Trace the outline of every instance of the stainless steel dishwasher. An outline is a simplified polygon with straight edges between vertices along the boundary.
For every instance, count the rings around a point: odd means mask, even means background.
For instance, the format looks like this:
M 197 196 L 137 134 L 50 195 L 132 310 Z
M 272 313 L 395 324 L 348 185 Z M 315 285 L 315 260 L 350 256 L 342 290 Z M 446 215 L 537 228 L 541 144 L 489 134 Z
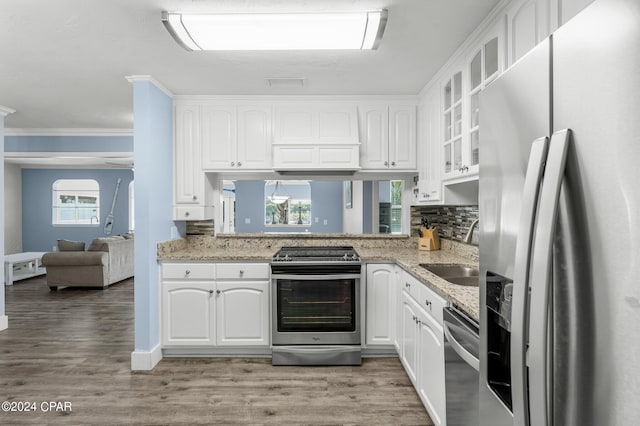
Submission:
M 479 402 L 478 398 L 479 386 L 479 324 L 455 307 L 444 308 L 445 358 L 446 404 L 446 417 L 448 426 L 469 425 L 477 425 L 479 420 Z

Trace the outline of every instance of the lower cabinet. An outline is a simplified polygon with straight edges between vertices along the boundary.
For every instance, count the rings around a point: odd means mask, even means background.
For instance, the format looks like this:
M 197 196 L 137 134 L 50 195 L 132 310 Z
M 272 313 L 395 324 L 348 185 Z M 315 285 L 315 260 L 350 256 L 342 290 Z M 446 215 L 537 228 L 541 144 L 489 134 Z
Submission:
M 366 337 L 365 341 L 367 345 L 391 345 L 395 343 L 396 322 L 395 313 L 396 287 L 395 283 L 396 275 L 396 266 L 391 264 L 369 264 L 366 269 Z
M 269 312 L 268 281 L 240 282 L 217 282 L 217 313 L 216 317 L 217 323 L 217 345 L 269 345 Z
M 165 263 L 163 267 L 162 300 L 162 344 L 169 347 L 186 346 L 270 346 L 269 322 L 269 271 L 268 264 L 247 264 Z M 222 280 L 216 280 L 216 274 L 219 267 Z M 244 276 L 248 279 L 238 278 Z
M 215 283 L 211 282 L 196 283 L 186 282 L 163 283 L 162 290 L 163 345 L 186 345 L 190 346 L 211 345 L 216 344 L 215 295 Z
M 435 425 L 446 425 L 446 406 L 444 352 L 444 335 L 441 323 L 442 315 L 439 311 L 446 305 L 446 301 L 434 293 L 423 284 L 411 277 L 405 273 L 401 273 L 400 288 L 400 313 L 398 318 L 402 325 L 398 330 L 401 335 L 399 356 L 405 370 Z

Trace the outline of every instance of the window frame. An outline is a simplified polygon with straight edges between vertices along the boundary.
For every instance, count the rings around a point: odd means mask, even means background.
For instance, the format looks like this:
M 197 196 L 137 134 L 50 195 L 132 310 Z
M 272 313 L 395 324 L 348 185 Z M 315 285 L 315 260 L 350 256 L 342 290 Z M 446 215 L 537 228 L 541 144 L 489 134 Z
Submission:
M 51 190 L 52 197 L 51 218 L 51 224 L 55 227 L 101 227 L 100 212 L 100 183 L 95 179 L 91 179 L 83 178 L 77 179 L 62 178 L 54 181 Z M 65 221 L 61 220 L 62 204 L 59 199 L 61 195 L 75 197 L 75 202 L 73 207 L 75 219 L 72 221 Z M 83 196 L 95 196 L 96 204 L 88 208 L 93 208 L 95 214 L 91 215 L 88 223 L 86 219 L 81 219 L 79 214 L 82 210 L 78 199 Z M 80 182 L 93 185 L 96 189 L 91 188 L 87 189 L 59 188 L 65 184 L 81 186 Z M 91 221 L 95 218 L 96 222 Z

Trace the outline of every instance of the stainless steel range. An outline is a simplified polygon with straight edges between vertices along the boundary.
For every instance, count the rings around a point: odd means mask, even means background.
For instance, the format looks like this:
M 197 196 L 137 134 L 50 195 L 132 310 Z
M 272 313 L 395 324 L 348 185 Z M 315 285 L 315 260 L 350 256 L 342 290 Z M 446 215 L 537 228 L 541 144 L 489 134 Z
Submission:
M 276 254 L 271 261 L 272 277 L 272 323 L 273 365 L 361 365 L 360 303 L 361 259 L 352 247 L 283 247 Z

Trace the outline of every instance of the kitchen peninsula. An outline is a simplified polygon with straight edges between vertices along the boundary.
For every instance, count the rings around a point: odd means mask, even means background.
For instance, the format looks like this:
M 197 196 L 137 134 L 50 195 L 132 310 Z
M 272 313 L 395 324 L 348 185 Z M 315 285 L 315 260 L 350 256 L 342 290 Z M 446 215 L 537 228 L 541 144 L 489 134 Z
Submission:
M 170 241 L 158 244 L 158 262 L 268 262 L 281 246 L 318 245 L 352 245 L 361 257 L 365 266 L 369 264 L 389 263 L 397 265 L 450 302 L 458 306 L 475 319 L 479 319 L 479 287 L 463 286 L 450 283 L 421 267 L 420 264 L 458 264 L 478 266 L 478 247 L 446 239 L 442 239 L 442 249 L 438 251 L 418 251 L 416 239 L 405 235 L 394 236 L 370 234 L 284 234 L 223 234 L 216 237 L 196 236 Z

